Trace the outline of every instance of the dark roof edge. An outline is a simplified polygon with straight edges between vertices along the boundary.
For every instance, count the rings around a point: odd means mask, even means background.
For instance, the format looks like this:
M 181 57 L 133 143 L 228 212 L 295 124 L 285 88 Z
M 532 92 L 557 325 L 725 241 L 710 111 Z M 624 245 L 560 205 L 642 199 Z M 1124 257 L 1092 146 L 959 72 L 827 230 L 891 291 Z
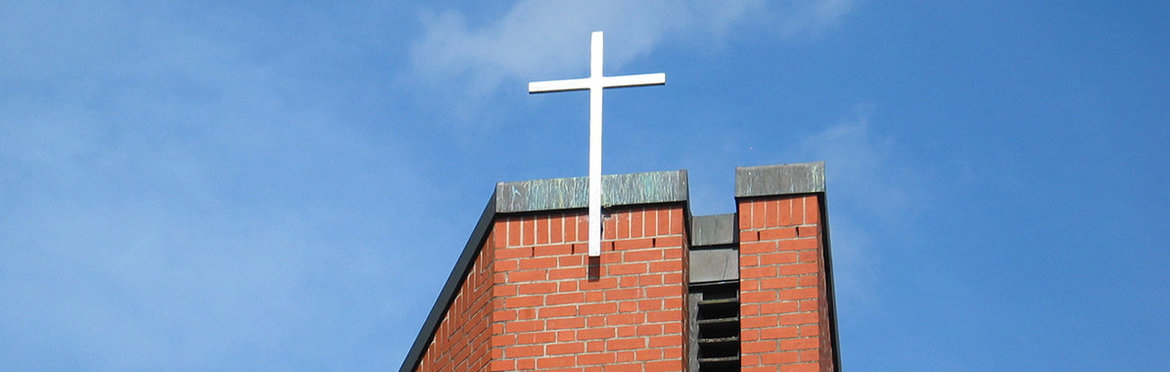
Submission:
M 494 192 L 488 202 L 450 275 L 447 280 L 400 368 L 401 372 L 413 371 L 418 365 L 444 315 L 457 294 L 459 288 L 466 276 L 489 232 L 497 210 L 497 196 Z
M 826 295 L 829 299 L 828 304 L 830 331 L 833 342 L 832 348 L 832 354 L 833 362 L 836 371 L 842 371 L 840 352 L 840 342 L 836 306 L 834 279 L 832 262 L 830 228 L 826 193 L 822 191 L 818 193 L 821 201 L 819 204 L 820 208 L 823 238 L 824 260 L 826 275 L 825 273 Z
M 735 197 L 739 198 L 744 197 L 767 196 L 812 193 L 825 192 L 825 184 L 824 161 L 813 162 L 736 168 Z

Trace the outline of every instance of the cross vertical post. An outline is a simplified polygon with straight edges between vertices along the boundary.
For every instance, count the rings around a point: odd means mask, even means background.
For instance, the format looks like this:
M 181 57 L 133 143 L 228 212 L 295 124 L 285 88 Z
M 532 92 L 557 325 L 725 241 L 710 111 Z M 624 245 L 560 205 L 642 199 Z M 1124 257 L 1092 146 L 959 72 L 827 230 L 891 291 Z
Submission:
M 588 78 L 532 82 L 529 83 L 529 92 L 533 94 L 551 92 L 586 90 L 590 91 L 590 137 L 588 185 L 588 211 L 589 215 L 588 238 L 589 256 L 594 257 L 600 256 L 601 234 L 602 173 L 601 168 L 603 93 L 604 88 L 630 87 L 665 84 L 665 73 L 616 76 L 606 77 L 603 73 L 603 48 L 604 40 L 603 31 L 592 32 L 591 40 L 590 76 Z
M 588 234 L 588 252 L 590 257 L 600 257 L 601 227 L 602 159 L 602 141 L 603 87 L 598 80 L 603 76 L 603 32 L 594 32 L 591 36 L 590 80 L 594 80 L 590 87 L 590 133 L 588 187 L 588 213 L 589 217 Z

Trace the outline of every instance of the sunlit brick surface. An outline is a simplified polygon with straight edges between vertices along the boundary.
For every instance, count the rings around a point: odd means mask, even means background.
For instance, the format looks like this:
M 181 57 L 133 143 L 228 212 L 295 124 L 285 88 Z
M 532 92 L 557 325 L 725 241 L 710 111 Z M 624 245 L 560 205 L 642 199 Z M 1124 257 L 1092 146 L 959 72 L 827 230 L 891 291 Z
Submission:
M 740 236 L 741 344 L 741 364 L 744 371 L 833 371 L 833 365 L 825 286 L 821 284 L 825 273 L 823 254 L 819 198 L 815 195 L 804 195 L 745 199 L 738 203 Z
M 584 212 L 505 217 L 497 222 L 495 293 L 497 297 L 492 314 L 493 336 L 491 340 L 492 370 L 535 369 L 599 370 L 681 370 L 685 367 L 684 333 L 687 256 L 683 225 L 684 217 L 682 206 L 620 208 L 609 211 L 604 222 L 603 252 L 600 258 L 587 257 L 587 218 Z

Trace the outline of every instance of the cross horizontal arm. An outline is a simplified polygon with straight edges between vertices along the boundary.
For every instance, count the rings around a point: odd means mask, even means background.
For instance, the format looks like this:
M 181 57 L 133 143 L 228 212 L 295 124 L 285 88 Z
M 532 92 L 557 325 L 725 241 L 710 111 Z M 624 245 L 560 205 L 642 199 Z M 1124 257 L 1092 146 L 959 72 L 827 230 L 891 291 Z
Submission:
M 605 88 L 632 87 L 637 86 L 664 85 L 666 81 L 666 77 L 665 73 L 655 73 L 653 74 L 625 75 L 621 76 L 609 76 L 605 77 L 601 85 Z
M 583 90 L 587 90 L 599 81 L 595 78 L 581 78 L 579 79 L 571 79 L 533 82 L 529 82 L 529 93 L 540 93 Z M 666 77 L 664 73 L 656 73 L 652 74 L 627 75 L 619 76 L 607 76 L 600 79 L 600 87 L 605 88 L 613 88 L 658 85 L 664 85 Z
M 530 94 L 539 93 L 555 92 L 579 90 L 588 90 L 590 87 L 591 78 L 584 78 L 580 79 L 572 79 L 547 81 L 529 82 L 529 90 Z

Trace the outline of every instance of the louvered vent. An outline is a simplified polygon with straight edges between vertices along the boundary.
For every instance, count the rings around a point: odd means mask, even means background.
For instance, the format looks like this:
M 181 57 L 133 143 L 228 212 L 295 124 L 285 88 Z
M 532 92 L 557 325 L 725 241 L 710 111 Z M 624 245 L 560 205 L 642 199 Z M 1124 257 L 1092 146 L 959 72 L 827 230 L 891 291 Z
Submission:
M 697 367 L 697 371 L 740 371 L 740 344 L 739 335 L 740 329 L 739 312 L 738 281 L 719 282 L 691 284 L 689 299 L 692 317 L 690 326 L 692 343 L 691 360 L 692 368 Z

